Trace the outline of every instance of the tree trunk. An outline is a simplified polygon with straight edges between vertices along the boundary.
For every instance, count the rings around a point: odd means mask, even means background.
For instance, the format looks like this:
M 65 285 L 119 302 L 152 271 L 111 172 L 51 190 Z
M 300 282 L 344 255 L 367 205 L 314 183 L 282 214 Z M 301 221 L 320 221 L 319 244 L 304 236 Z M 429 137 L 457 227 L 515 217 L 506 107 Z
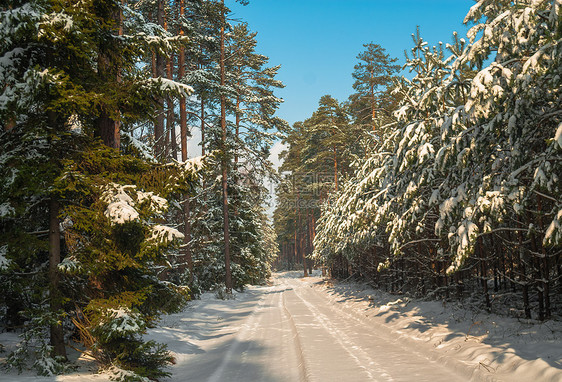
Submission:
M 164 132 L 164 98 L 159 95 L 157 102 L 156 119 L 154 129 L 154 140 L 155 138 L 154 151 L 155 157 L 160 161 L 164 156 L 165 141 Z M 155 61 L 155 73 L 157 78 L 163 78 L 164 76 L 165 59 L 161 53 L 157 51 Z M 157 25 L 164 26 L 164 0 L 158 0 L 157 9 Z
M 524 256 L 523 237 L 522 229 L 518 231 L 519 249 L 519 265 L 521 269 L 521 273 L 520 278 L 524 280 L 519 282 L 522 284 L 523 298 L 525 316 L 528 320 L 532 318 L 529 300 L 528 285 L 528 281 Z
M 487 265 L 486 261 L 484 257 L 483 243 L 483 239 L 484 238 L 480 237 L 478 239 L 480 256 L 481 268 L 482 284 L 485 300 L 486 305 L 489 311 L 491 309 L 491 305 L 490 298 L 488 290 L 487 277 L 488 270 L 487 269 Z
M 228 183 L 227 140 L 226 115 L 226 96 L 221 88 L 220 104 L 221 108 L 221 127 L 222 137 L 221 141 L 222 151 L 221 155 L 222 185 L 223 213 L 224 245 L 225 265 L 225 284 L 227 294 L 231 294 L 233 285 L 232 280 L 230 262 L 230 243 L 229 222 L 228 191 L 227 187 Z M 225 87 L 225 16 L 223 7 L 222 14 L 222 23 L 220 33 L 220 69 L 221 87 Z M 221 0 L 221 4 L 224 8 L 224 0 Z
M 184 250 L 185 262 L 187 263 L 187 267 L 189 271 L 189 278 L 188 280 L 190 284 L 193 282 L 193 262 L 190 244 L 191 240 L 190 202 L 190 197 L 186 194 L 184 198 L 184 234 Z
M 193 280 L 193 262 L 190 244 L 191 240 L 190 199 L 189 195 L 185 193 L 184 198 L 183 215 L 184 225 L 184 252 L 185 262 L 189 271 L 189 283 L 191 284 Z M 181 158 L 182 162 L 187 161 L 188 157 L 187 130 L 187 122 L 186 99 L 184 95 L 180 99 L 179 109 L 180 107 L 180 130 Z M 185 75 L 185 47 L 181 45 L 178 60 L 178 81 L 182 82 Z M 185 11 L 184 0 L 179 0 L 179 7 L 180 17 L 184 17 Z M 180 36 L 184 35 L 183 29 L 180 29 Z
M 166 102 L 166 110 L 167 108 L 166 117 L 166 131 L 165 152 L 165 156 L 174 159 L 172 160 L 177 160 L 177 148 L 176 135 L 174 123 L 174 102 L 171 97 L 167 97 Z
M 545 318 L 544 289 L 544 286 L 542 270 L 541 258 L 537 255 L 539 250 L 535 234 L 531 232 L 530 236 L 531 242 L 532 255 L 532 259 L 531 264 L 533 264 L 535 277 L 535 287 L 537 292 L 538 304 L 538 319 L 542 322 Z
M 182 162 L 183 161 L 187 160 L 187 120 L 186 105 L 186 101 L 185 97 L 180 97 L 180 131 L 181 153 Z
M 182 161 L 187 161 L 187 122 L 186 99 L 184 95 L 180 99 L 179 109 L 180 113 L 180 130 L 181 152 Z M 182 46 L 180 50 L 178 62 L 178 80 L 182 81 L 185 75 L 185 48 Z M 180 3 L 180 15 L 183 16 L 184 11 L 183 4 L 183 0 Z M 183 35 L 183 30 L 181 30 L 179 35 Z
M 294 253 L 293 260 L 294 258 L 294 263 L 296 263 L 296 259 L 298 259 L 298 255 L 297 238 L 298 234 L 297 233 L 297 221 L 295 218 L 294 240 Z
M 306 260 L 307 262 L 306 256 L 306 252 L 304 249 L 303 243 L 303 239 L 304 233 L 300 235 L 299 243 L 300 251 L 301 251 L 302 261 L 304 273 L 304 277 L 308 277 L 307 265 Z M 302 224 L 302 219 L 300 209 L 298 209 L 298 213 L 299 229 Z M 300 198 L 300 192 L 299 194 L 299 200 Z
M 112 148 L 119 150 L 120 146 L 120 136 L 119 123 L 111 118 L 108 112 L 104 110 L 100 114 L 100 115 L 97 119 L 97 130 L 100 137 L 105 145 Z
M 200 120 L 201 142 L 201 150 L 203 157 L 206 153 L 205 146 L 206 141 L 205 134 L 205 98 L 203 94 L 201 94 L 200 97 Z M 204 65 L 203 60 L 202 58 L 198 68 L 203 69 Z M 202 45 L 201 48 L 201 56 L 203 56 L 204 51 Z
M 312 216 L 307 212 L 308 231 L 309 249 L 309 254 L 312 255 L 314 250 L 313 241 L 313 235 L 312 220 L 313 222 Z M 314 265 L 312 260 L 309 260 L 308 265 L 309 263 L 309 274 L 312 274 Z
M 333 151 L 334 169 L 334 173 L 335 191 L 337 192 L 339 187 L 338 186 L 338 168 L 337 153 L 337 149 L 335 143 L 333 146 Z
M 236 146 L 237 146 L 238 146 L 239 134 L 240 125 L 241 121 L 241 116 L 239 110 L 241 101 L 240 100 L 240 96 L 237 96 L 236 103 L 236 113 L 235 126 L 236 142 Z M 235 156 L 234 161 L 237 165 L 238 161 L 238 151 L 237 147 L 235 149 Z
M 200 112 L 201 110 L 200 120 L 201 140 L 201 147 L 202 155 L 204 156 L 206 152 L 205 149 L 205 120 L 205 102 L 203 96 L 201 96 L 201 102 L 200 100 L 201 105 Z
M 49 203 L 49 280 L 50 302 L 50 309 L 53 314 L 57 314 L 62 310 L 61 297 L 59 289 L 59 280 L 58 265 L 61 261 L 60 252 L 60 228 L 58 216 L 60 207 L 58 201 L 52 197 Z M 62 324 L 59 322 L 50 325 L 50 343 L 53 348 L 52 355 L 62 357 L 67 360 Z
M 99 116 L 96 121 L 96 135 L 98 135 L 106 146 L 119 150 L 120 146 L 120 123 L 112 118 L 108 110 L 102 109 Z M 101 45 L 99 48 L 98 59 L 98 74 L 103 80 L 111 83 L 114 81 L 121 82 L 121 71 L 111 59 L 106 46 Z M 113 16 L 117 23 L 118 27 L 117 31 L 113 32 L 120 36 L 123 35 L 123 17 L 120 9 L 115 7 Z
M 166 140 L 165 149 L 166 157 L 170 156 L 175 160 L 177 160 L 177 148 L 175 127 L 174 114 L 174 100 L 169 95 L 166 99 Z M 174 55 L 172 54 L 166 61 L 166 74 L 168 79 L 173 80 L 173 67 Z M 165 30 L 168 30 L 167 20 L 165 22 Z
M 544 300 L 545 318 L 548 319 L 551 317 L 550 290 L 550 267 L 548 254 L 546 252 L 545 248 L 541 242 L 540 247 L 541 258 L 538 259 L 538 263 L 539 270 L 542 266 L 542 276 L 543 294 Z M 541 196 L 537 195 L 537 210 L 538 214 L 537 216 L 540 230 L 544 233 L 544 226 L 542 217 L 543 215 L 542 199 Z
M 374 85 L 370 85 L 370 93 L 371 111 L 372 125 L 372 129 L 374 133 L 376 130 L 376 122 L 375 124 L 376 112 L 375 100 L 374 89 Z M 372 79 L 374 75 L 372 71 L 371 74 L 371 79 Z

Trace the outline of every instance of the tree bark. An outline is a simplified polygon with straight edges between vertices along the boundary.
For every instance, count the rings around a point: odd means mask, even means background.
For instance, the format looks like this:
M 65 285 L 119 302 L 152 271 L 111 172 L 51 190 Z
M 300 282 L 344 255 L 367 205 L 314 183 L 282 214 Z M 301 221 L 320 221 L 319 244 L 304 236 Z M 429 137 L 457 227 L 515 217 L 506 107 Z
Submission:
M 334 143 L 333 148 L 334 172 L 334 177 L 335 187 L 335 191 L 338 192 L 339 185 L 338 184 L 338 168 L 337 153 L 337 149 L 335 144 Z
M 165 141 L 164 132 L 164 121 L 165 117 L 164 112 L 164 97 L 159 96 L 157 100 L 156 120 L 154 128 L 154 139 L 155 137 L 154 151 L 155 157 L 160 161 L 164 156 Z M 160 78 L 164 78 L 165 59 L 161 53 L 157 51 L 155 59 L 155 77 Z M 158 0 L 157 9 L 157 24 L 164 27 L 164 4 L 163 0 Z
M 371 84 L 370 89 L 370 98 L 371 108 L 372 128 L 373 132 L 377 131 L 376 130 L 376 122 L 375 124 L 376 112 L 375 99 L 374 90 L 374 86 L 375 85 Z M 373 81 L 374 74 L 371 71 L 371 81 Z
M 532 319 L 529 299 L 528 284 L 528 280 L 524 255 L 525 248 L 523 246 L 523 235 L 522 230 L 518 230 L 518 237 L 519 243 L 518 247 L 519 253 L 520 279 L 520 284 L 522 285 L 523 299 L 525 315 L 527 319 Z
M 205 136 L 205 99 L 203 94 L 201 94 L 200 97 L 200 120 L 201 142 L 201 150 L 203 157 L 206 153 L 205 146 L 206 141 Z M 203 59 L 201 59 L 200 65 L 200 69 L 203 69 Z M 201 56 L 203 56 L 203 48 L 201 45 Z
M 97 130 L 96 134 L 101 138 L 103 143 L 107 146 L 119 150 L 120 148 L 120 122 L 112 118 L 108 110 L 102 109 L 99 116 L 96 121 Z M 98 59 L 98 75 L 105 81 L 114 82 L 112 81 L 121 82 L 121 69 L 111 60 L 111 52 L 106 51 L 108 48 L 102 44 L 99 48 Z M 116 7 L 113 12 L 113 17 L 117 24 L 117 30 L 112 32 L 120 36 L 123 35 L 123 16 L 121 10 Z
M 174 100 L 169 95 L 166 99 L 166 106 L 167 111 L 166 116 L 166 146 L 165 148 L 166 156 L 171 156 L 175 160 L 177 160 L 177 148 L 174 115 Z M 174 56 L 172 55 L 166 60 L 166 72 L 167 76 L 171 81 L 173 78 L 173 66 Z
M 203 157 L 206 153 L 205 146 L 206 141 L 205 134 L 205 102 L 203 96 L 201 96 L 201 100 L 200 102 L 201 106 L 200 111 L 201 112 L 200 119 L 201 140 L 201 150 Z
M 236 145 L 238 145 L 239 136 L 239 132 L 241 120 L 241 116 L 239 110 L 241 101 L 240 100 L 240 96 L 237 96 L 236 103 L 236 112 L 235 129 Z M 238 151 L 236 146 L 235 150 L 235 154 L 234 161 L 237 165 L 238 161 Z
M 120 146 L 120 134 L 119 123 L 110 117 L 109 113 L 105 110 L 103 110 L 97 120 L 97 127 L 98 133 L 104 144 L 109 147 L 119 150 Z
M 193 280 L 193 262 L 190 244 L 191 240 L 191 233 L 190 198 L 188 194 L 184 194 L 183 214 L 184 226 L 184 263 L 186 263 L 189 271 L 189 283 L 191 284 Z M 180 135 L 181 157 L 182 162 L 187 161 L 188 157 L 187 128 L 186 98 L 183 95 L 180 99 L 179 107 L 180 115 Z M 178 81 L 182 82 L 185 75 L 185 47 L 181 45 L 178 60 Z M 180 19 L 185 15 L 185 4 L 184 0 L 179 0 L 179 9 Z M 180 36 L 184 36 L 184 31 L 180 27 Z
M 306 215 L 306 219 L 308 223 L 308 250 L 311 256 L 314 251 L 314 244 L 313 242 L 314 238 L 312 234 L 312 215 L 307 211 Z M 308 263 L 308 274 L 312 274 L 313 263 L 311 259 Z
M 478 238 L 480 256 L 482 281 L 482 284 L 485 300 L 486 305 L 489 311 L 491 309 L 491 305 L 487 281 L 487 274 L 488 272 L 486 260 L 484 257 L 483 243 L 483 239 L 482 237 Z
M 187 123 L 186 100 L 185 96 L 181 96 L 180 99 L 179 109 L 180 113 L 180 130 L 181 152 L 182 161 L 187 161 Z M 185 47 L 182 45 L 180 48 L 178 60 L 178 81 L 182 82 L 185 75 Z M 179 10 L 180 18 L 183 18 L 185 11 L 185 7 L 184 0 L 179 0 Z M 180 28 L 180 36 L 184 36 L 183 28 Z
M 542 278 L 541 280 L 543 288 L 544 305 L 545 313 L 545 318 L 548 319 L 551 317 L 550 290 L 550 270 L 549 257 L 544 247 L 541 242 L 540 247 L 541 258 L 538 259 L 538 264 L 539 270 L 542 266 Z M 537 215 L 540 231 L 544 232 L 543 216 L 543 212 L 542 200 L 541 196 L 537 195 L 537 209 L 538 215 Z
M 303 243 L 303 239 L 304 233 L 301 233 L 299 240 L 299 247 L 301 254 L 303 269 L 304 277 L 308 277 L 308 274 L 306 260 L 307 262 L 306 256 L 306 252 L 304 249 Z M 298 225 L 296 231 L 300 230 L 300 227 L 303 226 L 302 221 L 300 206 L 297 206 L 298 220 Z M 298 199 L 300 202 L 300 192 L 298 192 Z
M 225 273 L 225 284 L 227 294 L 231 294 L 233 285 L 232 280 L 230 261 L 230 244 L 229 221 L 228 190 L 228 174 L 227 149 L 226 106 L 226 97 L 223 90 L 225 85 L 225 14 L 223 7 L 222 14 L 222 23 L 220 33 L 220 68 L 221 92 L 220 100 L 221 114 L 221 129 L 222 135 L 221 140 L 222 156 L 221 160 L 222 180 L 223 221 L 224 239 Z M 224 8 L 224 0 L 221 0 L 221 4 Z

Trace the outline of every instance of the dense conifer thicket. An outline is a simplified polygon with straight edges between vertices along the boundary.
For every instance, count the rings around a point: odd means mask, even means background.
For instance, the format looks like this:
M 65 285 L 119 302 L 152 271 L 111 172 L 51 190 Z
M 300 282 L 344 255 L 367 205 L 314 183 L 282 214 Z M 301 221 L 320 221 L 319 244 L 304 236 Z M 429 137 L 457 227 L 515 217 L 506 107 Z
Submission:
M 478 0 L 464 20 L 471 25 L 466 39 L 454 34 L 452 43 L 430 47 L 417 33 L 412 36 L 414 45 L 407 56 L 408 78 L 397 78 L 394 63 L 377 44 L 367 44 L 354 73 L 356 93 L 343 105 L 328 96 L 322 97 L 319 108 L 306 122 L 295 124 L 284 141 L 288 146 L 282 170 L 289 174 L 279 188 L 275 222 L 281 254 L 279 263 L 290 266 L 310 260 L 327 266 L 335 277 L 364 277 L 375 285 L 391 291 L 440 298 L 462 298 L 488 309 L 508 310 L 516 316 L 545 320 L 561 312 L 562 240 L 562 23 L 561 2 L 557 0 L 510 1 Z
M 256 52 L 256 35 L 244 24 L 229 24 L 229 10 L 222 1 L 209 0 L 141 1 L 115 0 L 33 0 L 0 2 L 0 289 L 0 321 L 4 329 L 23 333 L 21 346 L 8 357 L 8 367 L 22 369 L 34 366 L 41 375 L 57 374 L 73 367 L 67 360 L 67 346 L 74 343 L 123 380 L 153 380 L 168 375 L 164 367 L 173 360 L 164 345 L 142 339 L 146 329 L 153 325 L 160 314 L 177 311 L 201 291 L 214 289 L 228 297 L 233 287 L 241 289 L 248 283 L 261 283 L 269 277 L 271 261 L 276 254 L 275 238 L 264 211 L 263 179 L 272 172 L 267 152 L 286 123 L 273 115 L 281 101 L 273 92 L 283 85 L 275 79 L 279 67 L 268 66 L 268 58 Z M 188 138 L 198 129 L 203 156 L 189 160 Z

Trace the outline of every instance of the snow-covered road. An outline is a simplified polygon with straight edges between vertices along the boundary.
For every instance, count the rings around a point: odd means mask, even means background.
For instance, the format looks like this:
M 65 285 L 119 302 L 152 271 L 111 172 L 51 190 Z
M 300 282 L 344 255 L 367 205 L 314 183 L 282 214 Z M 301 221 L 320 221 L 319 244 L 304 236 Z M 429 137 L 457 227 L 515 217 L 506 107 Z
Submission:
M 180 313 L 164 316 L 158 326 L 150 330 L 146 337 L 167 345 L 177 362 L 168 369 L 172 374 L 170 381 L 192 382 L 263 381 L 267 382 L 296 381 L 348 382 L 355 381 L 426 381 L 562 382 L 562 322 L 556 321 L 525 323 L 518 319 L 471 310 L 451 302 L 415 300 L 388 294 L 361 283 L 336 283 L 317 277 L 302 278 L 300 272 L 276 273 L 270 286 L 250 286 L 244 293 L 235 293 L 235 300 L 219 300 L 211 293 L 204 293 L 200 300 L 191 301 L 186 309 Z M 0 381 L 67 382 L 106 382 L 112 377 L 108 372 L 96 373 L 96 364 L 83 354 L 77 361 L 78 369 L 68 375 L 39 377 L 31 370 L 18 375 L 16 371 L 0 372 Z M 18 338 L 16 333 L 0 333 L 0 344 L 17 344 Z
M 461 381 L 466 379 L 418 352 L 381 328 L 373 327 L 356 312 L 346 311 L 343 306 L 334 302 L 324 290 L 314 287 L 312 280 L 297 278 L 295 273 L 286 273 L 273 278 L 273 286 L 252 288 L 231 301 L 219 301 L 208 295 L 188 308 L 191 312 L 166 317 L 160 328 L 152 331 L 151 335 L 158 341 L 167 343 L 176 356 L 176 364 L 172 369 L 174 381 L 206 381 L 211 382 L 236 381 Z

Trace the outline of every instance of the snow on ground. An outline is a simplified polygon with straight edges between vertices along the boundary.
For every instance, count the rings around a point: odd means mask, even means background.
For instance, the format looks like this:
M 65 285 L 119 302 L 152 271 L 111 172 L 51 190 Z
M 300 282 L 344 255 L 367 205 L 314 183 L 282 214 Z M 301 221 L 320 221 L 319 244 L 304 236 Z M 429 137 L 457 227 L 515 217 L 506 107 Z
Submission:
M 3 369 L 0 369 L 0 381 L 19 382 L 33 381 L 34 382 L 60 381 L 71 382 L 102 382 L 109 381 L 109 375 L 96 373 L 97 368 L 94 362 L 89 358 L 72 349 L 67 348 L 67 352 L 69 359 L 76 363 L 77 369 L 69 375 L 59 376 L 52 376 L 48 377 L 38 376 L 34 370 L 25 371 L 20 374 L 14 370 L 6 370 L 3 368 L 5 361 L 11 350 L 15 349 L 20 340 L 17 333 L 9 332 L 2 332 L 0 335 L 0 343 L 5 347 L 4 352 L 0 353 L 0 365 Z
M 374 325 L 384 328 L 413 347 L 423 347 L 430 358 L 439 360 L 460 371 L 464 369 L 474 373 L 472 377 L 476 380 L 496 381 L 562 381 L 562 323 L 558 321 L 540 322 L 500 316 L 483 312 L 477 312 L 464 308 L 458 303 L 450 303 L 410 299 L 375 290 L 369 284 L 350 282 L 335 282 L 320 279 L 314 280 L 315 287 L 330 293 L 332 304 L 341 304 L 346 310 L 362 316 Z
M 303 278 L 301 272 L 286 272 L 276 274 L 271 285 L 250 287 L 230 300 L 219 300 L 211 293 L 204 294 L 200 300 L 192 301 L 183 312 L 163 317 L 158 327 L 150 330 L 147 337 L 167 344 L 176 361 L 169 369 L 172 373 L 171 381 L 202 381 L 213 382 L 236 381 L 414 381 L 520 381 L 547 382 L 562 381 L 562 323 L 553 321 L 543 323 L 529 322 L 465 309 L 457 304 L 409 299 L 373 290 L 368 284 L 323 280 L 318 270 L 311 277 Z M 70 375 L 51 377 L 37 377 L 32 371 L 19 375 L 14 372 L 0 373 L 0 381 L 108 381 L 110 375 L 94 373 L 95 364 L 81 356 L 78 370 Z M 18 338 L 14 333 L 0 333 L 0 342 L 8 349 L 16 345 Z M 71 351 L 71 357 L 77 358 L 79 353 Z M 0 363 L 7 354 L 0 353 Z

